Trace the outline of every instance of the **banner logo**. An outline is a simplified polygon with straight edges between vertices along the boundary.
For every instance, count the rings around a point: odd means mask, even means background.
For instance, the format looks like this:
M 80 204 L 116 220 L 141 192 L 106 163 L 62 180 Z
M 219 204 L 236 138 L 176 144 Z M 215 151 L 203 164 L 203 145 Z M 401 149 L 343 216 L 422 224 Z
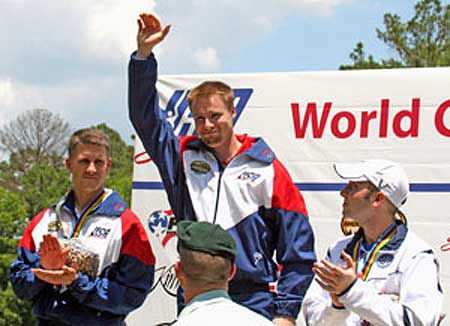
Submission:
M 189 90 L 176 90 L 168 100 L 166 108 L 161 108 L 164 117 L 172 123 L 175 135 L 179 136 L 194 135 L 196 134 L 193 118 L 188 106 L 187 97 L 189 93 Z M 233 121 L 233 125 L 236 124 L 248 102 L 254 90 L 250 88 L 240 88 L 238 89 L 233 89 L 234 97 L 234 103 L 236 110 L 236 115 Z
M 157 237 L 164 247 L 166 246 L 168 241 L 176 236 L 176 231 L 175 227 L 176 223 L 176 220 L 173 214 L 172 210 L 156 210 L 149 215 L 147 219 L 147 223 L 150 231 Z

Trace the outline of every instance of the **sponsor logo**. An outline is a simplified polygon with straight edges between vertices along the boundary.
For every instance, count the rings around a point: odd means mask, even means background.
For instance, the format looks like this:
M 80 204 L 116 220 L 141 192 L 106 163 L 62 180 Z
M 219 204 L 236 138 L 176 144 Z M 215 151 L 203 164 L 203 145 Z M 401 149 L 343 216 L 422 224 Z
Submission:
M 196 160 L 198 161 L 193 161 L 190 165 L 192 171 L 197 172 L 195 173 L 205 174 L 211 171 L 211 167 L 210 166 L 207 162 Z
M 380 255 L 377 257 L 377 265 L 381 268 L 385 268 L 389 266 L 392 262 L 394 258 L 394 255 L 389 253 L 385 253 Z
M 258 252 L 256 252 L 253 254 L 254 264 L 255 265 L 257 265 L 263 258 L 262 254 Z
M 91 233 L 89 236 L 101 239 L 106 239 L 111 230 L 112 229 L 103 228 L 99 226 L 97 226 Z
M 262 175 L 252 172 L 244 172 L 238 176 L 237 179 L 242 180 L 248 180 L 252 182 L 253 182 L 258 179 Z
M 166 293 L 170 296 L 175 297 L 177 296 L 177 292 L 179 285 L 179 283 L 176 277 L 174 265 L 168 266 L 162 266 L 155 269 L 155 281 L 150 291 L 151 293 L 156 287 L 161 286 Z
M 187 98 L 189 90 L 175 90 L 168 101 L 165 108 L 161 107 L 162 116 L 172 124 L 175 136 L 181 137 L 179 136 L 196 135 L 194 121 L 191 113 L 188 107 Z M 253 88 L 239 88 L 233 89 L 234 97 L 234 103 L 236 110 L 236 114 L 233 120 L 233 125 L 235 125 L 239 119 L 249 100 L 253 92 Z M 152 160 L 146 152 L 136 153 L 134 157 L 135 164 L 144 164 L 148 163 Z
M 164 247 L 166 246 L 167 242 L 171 239 L 176 236 L 176 229 L 175 231 L 176 220 L 173 214 L 172 210 L 158 210 L 152 212 L 147 219 L 147 224 L 150 230 L 161 242 Z

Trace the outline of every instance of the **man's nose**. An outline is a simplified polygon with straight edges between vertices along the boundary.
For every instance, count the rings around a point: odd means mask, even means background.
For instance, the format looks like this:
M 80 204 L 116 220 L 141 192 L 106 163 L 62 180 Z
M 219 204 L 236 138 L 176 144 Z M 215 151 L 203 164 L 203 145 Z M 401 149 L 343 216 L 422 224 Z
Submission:
M 213 127 L 214 125 L 210 119 L 209 118 L 205 118 L 205 122 L 204 126 L 207 128 Z
M 87 170 L 86 168 L 87 172 L 94 173 L 96 172 L 96 167 L 94 162 L 90 162 L 88 165 Z

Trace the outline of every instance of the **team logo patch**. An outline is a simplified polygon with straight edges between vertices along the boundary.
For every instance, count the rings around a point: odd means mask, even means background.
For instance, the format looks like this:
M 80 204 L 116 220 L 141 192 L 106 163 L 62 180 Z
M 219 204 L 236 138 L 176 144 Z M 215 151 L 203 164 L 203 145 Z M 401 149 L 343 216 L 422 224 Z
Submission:
M 392 262 L 394 258 L 393 254 L 387 253 L 383 254 L 382 254 L 377 257 L 377 265 L 381 268 L 385 268 L 389 266 Z
M 101 239 L 106 239 L 106 238 L 111 230 L 112 229 L 103 228 L 99 226 L 97 226 L 91 233 L 89 236 Z
M 190 166 L 192 171 L 196 172 L 197 173 L 205 174 L 211 171 L 211 168 L 209 164 L 203 161 L 200 161 L 196 160 L 198 161 L 193 161 Z
M 253 182 L 258 179 L 261 175 L 253 172 L 244 172 L 237 177 L 240 180 L 248 180 L 252 182 Z
M 114 209 L 113 207 L 114 211 L 115 211 L 120 213 L 124 211 L 126 207 L 121 203 L 117 203 L 114 205 Z

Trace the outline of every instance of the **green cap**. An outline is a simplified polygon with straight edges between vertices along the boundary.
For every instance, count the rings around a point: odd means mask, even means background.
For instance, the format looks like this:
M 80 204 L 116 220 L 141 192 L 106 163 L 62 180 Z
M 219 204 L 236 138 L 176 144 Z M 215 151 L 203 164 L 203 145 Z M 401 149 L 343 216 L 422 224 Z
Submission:
M 228 232 L 218 225 L 207 222 L 181 221 L 176 224 L 177 226 L 178 246 L 191 250 L 205 252 L 213 255 L 217 255 L 232 260 L 234 260 L 237 253 L 236 244 L 234 240 Z

